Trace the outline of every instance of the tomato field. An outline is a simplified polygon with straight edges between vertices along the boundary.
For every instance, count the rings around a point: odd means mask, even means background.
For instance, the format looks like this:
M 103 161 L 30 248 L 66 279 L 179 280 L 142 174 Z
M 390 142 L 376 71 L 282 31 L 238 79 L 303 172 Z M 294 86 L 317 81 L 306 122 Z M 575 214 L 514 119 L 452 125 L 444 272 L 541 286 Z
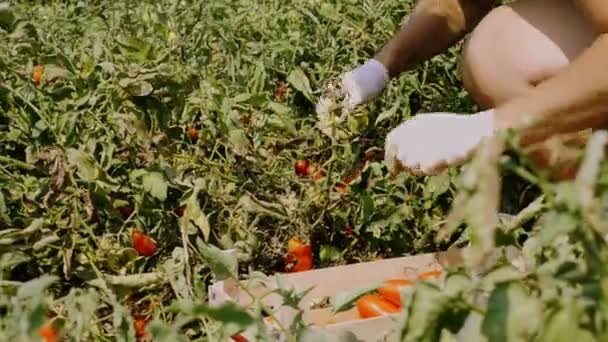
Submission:
M 462 87 L 458 66 L 460 45 L 394 80 L 379 99 L 354 111 L 345 123 L 330 128 L 328 119 L 317 116 L 314 108 L 328 82 L 372 56 L 399 26 L 415 1 L 334 0 L 96 1 L 73 1 L 36 3 L 16 2 L 0 3 L 0 335 L 12 341 L 225 341 L 249 326 L 259 326 L 259 340 L 271 340 L 263 328 L 263 308 L 251 313 L 235 306 L 208 307 L 207 287 L 213 279 L 228 278 L 237 261 L 240 274 L 259 277 L 277 272 L 293 272 L 467 246 L 469 253 L 462 268 L 450 270 L 443 283 L 421 282 L 402 300 L 407 319 L 400 323 L 402 341 L 454 341 L 460 329 L 466 341 L 591 341 L 608 339 L 608 223 L 608 164 L 602 158 L 607 136 L 598 131 L 581 154 L 583 162 L 575 180 L 556 182 L 531 163 L 517 144 L 516 134 L 501 136 L 483 145 L 470 163 L 437 176 L 418 177 L 404 173 L 391 175 L 381 161 L 384 138 L 391 128 L 416 113 L 434 111 L 475 112 L 476 106 Z M 282 329 L 292 341 L 333 341 L 296 324 Z M 527 270 L 519 273 L 506 259 L 486 259 L 489 252 L 500 247 L 521 255 Z M 288 303 L 297 303 L 300 293 L 283 292 Z M 219 251 L 238 249 L 238 260 Z M 497 220 L 498 212 L 514 215 L 508 220 Z M 360 293 L 341 306 L 353 306 Z

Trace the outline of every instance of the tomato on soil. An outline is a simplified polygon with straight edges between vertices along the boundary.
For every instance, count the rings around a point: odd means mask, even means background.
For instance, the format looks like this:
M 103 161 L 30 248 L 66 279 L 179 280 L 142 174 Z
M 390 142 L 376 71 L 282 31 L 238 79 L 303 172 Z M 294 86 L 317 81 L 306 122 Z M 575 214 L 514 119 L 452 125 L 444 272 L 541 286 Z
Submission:
M 191 140 L 197 140 L 199 136 L 199 132 L 198 131 L 195 127 L 189 126 L 187 129 L 188 136 L 189 136 Z
M 315 181 L 319 181 L 323 179 L 324 178 L 326 174 L 324 170 L 323 169 L 319 169 L 314 173 L 313 177 Z
M 153 255 L 156 251 L 156 241 L 150 237 L 135 228 L 132 233 L 132 242 L 133 248 L 137 251 L 139 255 L 148 257 Z
M 50 323 L 46 324 L 40 328 L 39 332 L 39 336 L 46 342 L 56 342 L 60 339 L 59 338 L 57 333 Z
M 350 224 L 346 224 L 344 231 L 345 235 L 350 237 L 351 236 L 353 235 L 353 229 L 351 225 Z
M 308 176 L 310 171 L 309 166 L 309 162 L 306 160 L 298 160 L 295 164 L 295 172 L 298 176 L 305 177 L 303 176 Z
M 129 217 L 130 217 L 134 210 L 131 206 L 122 206 L 124 207 L 119 207 L 118 210 L 123 218 L 126 219 Z
M 35 65 L 33 68 L 32 74 L 32 78 L 33 82 L 37 85 L 40 84 L 41 81 L 44 73 L 44 67 L 41 65 Z
M 182 217 L 185 211 L 185 207 L 178 207 L 174 209 L 175 214 L 180 217 Z
M 148 333 L 146 332 L 147 320 L 144 318 L 136 318 L 134 322 L 134 326 L 137 340 L 138 339 L 143 339 L 147 337 Z
M 360 317 L 363 318 L 368 318 L 386 315 L 388 315 L 399 312 L 399 308 L 390 302 L 378 295 L 370 294 L 366 294 L 358 299 L 356 302 L 356 306 Z
M 384 282 L 383 286 L 378 289 L 378 293 L 385 299 L 393 304 L 398 307 L 401 307 L 401 292 L 403 288 L 411 287 L 412 281 L 405 279 L 392 279 Z
M 310 244 L 304 244 L 302 240 L 298 238 L 291 238 L 288 242 L 287 248 L 288 252 L 285 258 L 285 267 L 288 272 L 299 272 L 309 270 L 313 268 L 313 256 L 312 249 Z

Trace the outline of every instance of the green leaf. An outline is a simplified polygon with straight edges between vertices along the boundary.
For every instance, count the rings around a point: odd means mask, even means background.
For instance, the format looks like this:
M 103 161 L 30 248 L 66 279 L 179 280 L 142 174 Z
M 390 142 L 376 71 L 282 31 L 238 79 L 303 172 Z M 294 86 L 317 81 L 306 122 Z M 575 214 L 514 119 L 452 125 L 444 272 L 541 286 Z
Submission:
M 305 96 L 310 100 L 312 99 L 312 90 L 310 86 L 310 83 L 308 78 L 301 68 L 297 67 L 287 76 L 287 81 Z
M 29 281 L 20 286 L 19 291 L 18 289 L 17 297 L 22 298 L 34 297 L 35 296 L 42 295 L 45 290 L 51 285 L 59 280 L 57 276 L 45 275 L 38 278 Z
M 108 256 L 108 263 L 112 269 L 116 271 L 120 271 L 124 267 L 133 261 L 137 259 L 138 255 L 137 251 L 132 248 L 123 248 L 117 251 L 111 252 Z
M 134 59 L 140 63 L 144 63 L 150 59 L 152 50 L 152 46 L 140 39 L 133 37 L 119 37 L 116 41 L 118 44 L 119 50 L 124 54 Z
M 69 163 L 77 168 L 77 173 L 83 180 L 91 182 L 96 180 L 99 178 L 100 174 L 99 170 L 96 166 L 95 160 L 88 154 L 82 151 L 73 148 L 69 148 L 66 152 L 66 155 Z
M 401 104 L 399 99 L 398 101 L 397 99 L 392 107 L 387 110 L 383 111 L 377 118 L 375 122 L 375 125 L 377 125 L 384 121 L 389 119 L 393 117 L 397 112 Z
M 377 283 L 371 285 L 360 287 L 350 291 L 346 292 L 342 292 L 331 296 L 329 300 L 332 307 L 333 312 L 337 313 L 351 309 L 354 305 L 357 299 L 366 294 L 376 290 L 383 284 Z
M 1 3 L 0 4 L 0 28 L 1 28 L 9 32 L 12 31 L 15 21 L 15 17 L 10 9 L 10 6 L 9 2 L 3 2 Z
M 441 174 L 436 176 L 430 176 L 427 181 L 426 186 L 424 189 L 424 196 L 431 196 L 436 197 L 445 193 L 450 189 L 451 182 L 451 178 L 449 172 L 445 172 Z
M 291 112 L 291 108 L 282 104 L 275 102 L 271 101 L 268 105 L 268 108 L 280 116 L 282 116 L 286 115 Z
M 126 78 L 119 81 L 119 85 L 129 92 L 132 96 L 141 97 L 150 95 L 154 91 L 154 87 L 148 82 L 144 80 L 137 80 Z
M 162 202 L 166 200 L 167 196 L 168 186 L 166 179 L 162 173 L 155 171 L 145 173 L 142 178 L 142 185 L 145 191 Z
M 236 256 L 221 250 L 214 246 L 205 243 L 200 239 L 196 240 L 198 249 L 217 280 L 221 281 L 235 275 L 238 266 Z
M 242 129 L 231 129 L 229 132 L 229 140 L 233 148 L 234 153 L 240 156 L 244 156 L 248 154 L 249 148 L 249 142 L 245 133 Z
M 570 342 L 575 341 L 579 342 L 596 341 L 589 331 L 579 328 L 579 322 L 584 318 L 577 314 L 572 303 L 567 303 L 566 307 L 557 310 L 551 314 L 540 336 L 539 341 L 564 342 Z
M 490 295 L 486 315 L 482 324 L 482 331 L 489 341 L 503 342 L 520 341 L 527 341 L 532 339 L 536 333 L 540 325 L 543 313 L 541 304 L 538 299 L 529 295 L 521 283 L 511 282 L 497 285 Z
M 237 325 L 241 329 L 245 329 L 255 322 L 254 318 L 246 311 L 242 308 L 231 302 L 215 307 L 211 307 L 203 304 L 194 305 L 193 312 L 200 314 L 204 314 L 214 320 L 223 323 L 232 323 Z
M 194 225 L 201 233 L 205 242 L 209 240 L 211 229 L 207 216 L 200 207 L 198 199 L 198 195 L 201 189 L 197 187 L 190 197 L 187 203 L 185 213 L 185 221 L 181 221 L 186 223 L 185 229 L 189 234 L 193 234 L 196 231 L 190 227 Z
M 148 325 L 148 330 L 152 336 L 154 341 L 162 342 L 166 342 L 187 341 L 187 339 L 182 335 L 175 328 L 170 326 L 159 320 L 152 320 Z

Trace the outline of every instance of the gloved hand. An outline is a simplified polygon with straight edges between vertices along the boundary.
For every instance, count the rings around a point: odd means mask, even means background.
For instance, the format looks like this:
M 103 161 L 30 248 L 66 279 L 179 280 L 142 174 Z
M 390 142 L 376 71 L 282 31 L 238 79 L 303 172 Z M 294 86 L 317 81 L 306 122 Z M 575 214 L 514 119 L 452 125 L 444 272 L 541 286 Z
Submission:
M 381 94 L 390 79 L 388 70 L 382 63 L 374 59 L 371 59 L 362 65 L 344 74 L 341 81 L 341 91 L 347 103 L 346 104 L 351 108 L 369 101 Z
M 385 155 L 385 162 L 392 171 L 396 161 L 405 169 L 417 175 L 431 175 L 436 174 L 449 166 L 453 166 L 469 158 L 483 138 L 493 136 L 495 131 L 495 110 L 489 110 L 468 115 L 449 113 L 441 113 L 419 114 L 403 123 L 391 131 L 386 138 Z

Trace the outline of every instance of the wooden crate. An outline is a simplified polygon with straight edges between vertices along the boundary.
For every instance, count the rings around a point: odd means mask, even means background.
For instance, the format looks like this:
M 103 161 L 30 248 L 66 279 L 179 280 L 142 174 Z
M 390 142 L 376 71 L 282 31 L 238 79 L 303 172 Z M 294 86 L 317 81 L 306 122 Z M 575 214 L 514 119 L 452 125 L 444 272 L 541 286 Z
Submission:
M 396 278 L 416 279 L 420 273 L 445 269 L 448 265 L 456 265 L 462 262 L 461 250 L 453 250 L 448 252 L 432 253 L 347 265 L 312 270 L 304 272 L 285 274 L 281 273 L 271 276 L 266 282 L 248 287 L 251 294 L 258 298 L 263 298 L 263 302 L 285 326 L 289 326 L 297 311 L 282 305 L 282 298 L 276 294 L 268 294 L 272 289 L 281 288 L 302 291 L 316 285 L 304 298 L 300 305 L 305 323 L 330 333 L 352 332 L 360 341 L 391 341 L 395 339 L 396 315 L 364 319 L 359 318 L 356 308 L 336 314 L 332 313 L 331 307 L 314 308 L 315 305 L 338 293 L 347 292 L 366 285 L 372 285 L 385 280 Z M 225 280 L 213 284 L 209 290 L 210 305 L 218 305 L 227 301 L 232 301 L 243 307 L 251 307 L 253 300 L 251 296 L 240 289 L 235 280 Z M 254 341 L 249 331 L 240 334 L 250 341 Z M 247 287 L 247 282 L 243 280 L 242 285 Z

